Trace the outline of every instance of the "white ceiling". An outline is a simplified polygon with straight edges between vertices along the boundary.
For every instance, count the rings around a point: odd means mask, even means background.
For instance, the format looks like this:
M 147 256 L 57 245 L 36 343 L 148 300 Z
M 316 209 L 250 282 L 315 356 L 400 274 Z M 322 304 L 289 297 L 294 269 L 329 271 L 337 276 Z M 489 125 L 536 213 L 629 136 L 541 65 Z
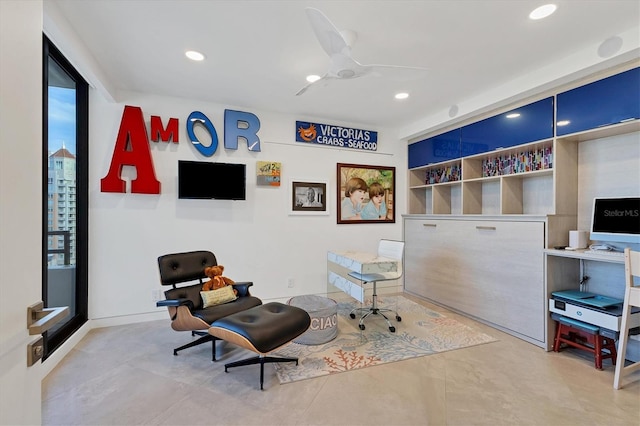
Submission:
M 640 1 L 598 1 L 554 0 L 559 7 L 555 14 L 541 21 L 528 20 L 529 11 L 546 2 L 525 0 L 484 1 L 259 1 L 46 0 L 54 3 L 92 53 L 111 86 L 118 89 L 208 101 L 253 112 L 257 110 L 290 113 L 301 119 L 312 117 L 325 119 L 329 123 L 359 123 L 373 129 L 384 127 L 399 128 L 445 111 L 485 92 L 522 78 L 585 49 L 592 49 L 595 63 L 598 59 L 598 47 L 607 39 L 638 28 L 640 24 Z M 305 7 L 317 7 L 341 30 L 348 29 L 356 32 L 358 37 L 352 48 L 353 57 L 361 63 L 403 65 L 429 68 L 429 72 L 420 79 L 402 80 L 371 76 L 334 82 L 324 87 L 314 87 L 302 96 L 294 96 L 306 84 L 305 75 L 325 73 L 329 60 L 316 39 L 305 14 Z M 207 55 L 205 62 L 195 63 L 186 59 L 183 53 L 191 48 Z M 408 91 L 411 97 L 403 102 L 392 99 L 397 91 Z

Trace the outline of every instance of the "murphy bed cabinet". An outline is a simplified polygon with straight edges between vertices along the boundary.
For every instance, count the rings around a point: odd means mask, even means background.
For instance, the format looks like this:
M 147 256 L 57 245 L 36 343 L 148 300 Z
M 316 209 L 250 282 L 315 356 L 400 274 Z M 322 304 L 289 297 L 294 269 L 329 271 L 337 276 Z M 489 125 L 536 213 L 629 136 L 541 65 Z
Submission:
M 405 290 L 488 323 L 542 347 L 545 340 L 545 305 L 543 256 L 545 225 L 545 217 L 516 218 L 506 219 L 491 217 L 468 217 L 462 218 L 427 216 L 419 217 L 406 217 L 404 222 L 405 254 Z
M 553 121 L 543 124 L 552 126 L 553 135 L 536 140 L 526 139 L 524 144 L 502 139 L 497 145 L 479 141 L 490 149 L 484 152 L 474 152 L 476 139 L 465 145 L 465 128 L 477 125 L 472 124 L 420 142 L 421 146 L 409 147 L 408 196 L 408 214 L 403 216 L 405 248 L 405 291 L 474 318 L 548 350 L 552 347 L 553 329 L 546 302 L 557 284 L 548 282 L 546 249 L 568 245 L 568 230 L 576 229 L 578 214 L 578 155 L 579 143 L 640 132 L 640 113 L 632 110 L 630 118 L 599 127 L 566 134 Z M 559 109 L 564 93 L 553 97 L 553 108 Z M 459 157 L 454 156 L 455 138 L 459 138 Z M 637 84 L 639 70 L 635 64 L 633 81 Z M 580 104 L 599 104 L 596 97 Z M 499 115 L 517 112 L 517 108 L 509 111 L 498 111 Z M 548 99 L 521 108 L 536 104 L 544 108 Z M 611 92 L 611 82 L 607 82 L 607 93 Z M 484 121 L 490 124 L 498 115 Z M 548 113 L 540 115 L 545 121 Z M 637 102 L 629 104 L 637 109 Z

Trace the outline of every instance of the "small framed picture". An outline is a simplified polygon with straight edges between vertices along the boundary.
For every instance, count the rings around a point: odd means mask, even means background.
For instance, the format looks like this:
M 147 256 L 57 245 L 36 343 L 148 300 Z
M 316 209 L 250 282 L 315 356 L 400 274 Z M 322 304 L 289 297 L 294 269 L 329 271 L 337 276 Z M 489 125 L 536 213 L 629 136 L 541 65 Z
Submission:
M 281 174 L 282 166 L 280 162 L 260 161 L 256 161 L 256 186 L 275 186 L 279 187 L 281 183 Z
M 329 213 L 327 198 L 328 184 L 326 181 L 308 181 L 295 179 L 291 179 L 290 184 L 290 195 L 289 199 L 291 204 L 290 215 L 328 215 Z
M 337 224 L 379 223 L 395 223 L 395 207 L 394 203 L 395 191 L 395 167 L 375 166 L 337 163 Z

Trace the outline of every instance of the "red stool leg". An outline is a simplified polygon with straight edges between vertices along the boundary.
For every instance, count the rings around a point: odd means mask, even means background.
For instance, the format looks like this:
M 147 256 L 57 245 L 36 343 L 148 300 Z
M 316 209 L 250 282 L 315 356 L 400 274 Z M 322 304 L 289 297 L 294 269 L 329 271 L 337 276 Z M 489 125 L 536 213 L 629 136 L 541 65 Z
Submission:
M 553 351 L 555 352 L 559 352 L 560 346 L 560 338 L 563 327 L 562 323 L 558 321 L 556 321 L 556 333 L 554 341 Z
M 604 356 L 612 360 L 612 364 L 614 365 L 616 364 L 617 352 L 615 345 L 615 341 L 609 338 L 605 337 L 603 337 L 603 344 L 602 342 L 603 349 L 607 349 L 610 353 L 607 355 Z
M 613 366 L 614 365 L 616 365 L 617 355 L 617 350 L 615 345 L 615 341 L 612 339 L 608 339 L 608 344 L 609 342 L 608 348 L 610 352 Z
M 602 370 L 602 342 L 603 338 L 600 334 L 593 336 L 595 337 L 594 341 L 595 353 L 595 361 L 596 369 Z

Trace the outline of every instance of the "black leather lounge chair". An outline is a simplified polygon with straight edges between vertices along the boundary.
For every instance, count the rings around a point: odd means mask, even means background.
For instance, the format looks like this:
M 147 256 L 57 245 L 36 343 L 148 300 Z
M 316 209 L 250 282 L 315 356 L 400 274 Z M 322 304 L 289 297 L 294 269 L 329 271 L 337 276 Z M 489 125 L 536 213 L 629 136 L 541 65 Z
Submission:
M 161 284 L 173 286 L 165 292 L 166 300 L 156 302 L 158 306 L 167 307 L 172 321 L 170 326 L 177 331 L 191 331 L 192 336 L 200 336 L 198 339 L 174 349 L 174 355 L 178 355 L 178 351 L 212 341 L 212 360 L 216 361 L 216 354 L 215 341 L 220 339 L 208 333 L 211 324 L 217 320 L 236 313 L 261 305 L 262 301 L 258 298 L 251 296 L 249 289 L 253 284 L 252 282 L 238 282 L 232 285 L 238 292 L 236 301 L 204 308 L 202 298 L 200 294 L 205 276 L 204 271 L 205 267 L 218 265 L 215 255 L 208 251 L 193 251 L 163 255 L 158 258 L 158 262 Z M 178 288 L 178 284 L 187 284 Z

